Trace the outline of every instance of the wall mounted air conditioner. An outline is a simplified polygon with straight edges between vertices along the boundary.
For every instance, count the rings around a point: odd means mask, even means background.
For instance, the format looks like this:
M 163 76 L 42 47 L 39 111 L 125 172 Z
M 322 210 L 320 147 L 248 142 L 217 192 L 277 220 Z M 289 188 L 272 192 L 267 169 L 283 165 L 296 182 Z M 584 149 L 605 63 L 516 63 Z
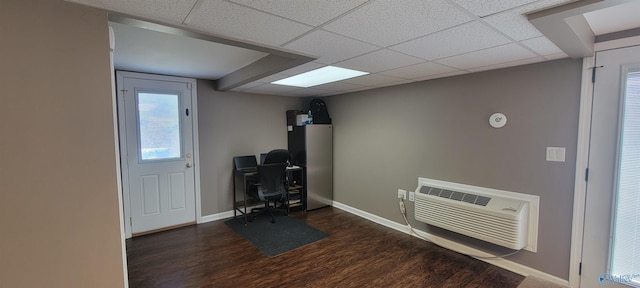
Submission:
M 537 233 L 539 196 L 530 195 L 442 181 L 424 178 L 419 178 L 419 183 L 415 193 L 415 219 L 422 222 L 471 237 L 512 249 L 523 249 L 535 252 L 537 248 Z

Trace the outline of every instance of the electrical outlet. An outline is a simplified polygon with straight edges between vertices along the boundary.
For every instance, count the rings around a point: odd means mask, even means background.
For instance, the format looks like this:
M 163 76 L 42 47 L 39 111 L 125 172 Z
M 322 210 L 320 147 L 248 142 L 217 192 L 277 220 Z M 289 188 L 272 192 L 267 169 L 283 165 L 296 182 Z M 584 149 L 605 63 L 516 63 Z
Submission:
M 409 191 L 409 200 L 410 202 L 414 202 L 415 198 L 415 192 L 413 191 Z
M 400 189 L 398 189 L 398 198 L 401 199 L 405 199 L 406 201 L 406 190 Z

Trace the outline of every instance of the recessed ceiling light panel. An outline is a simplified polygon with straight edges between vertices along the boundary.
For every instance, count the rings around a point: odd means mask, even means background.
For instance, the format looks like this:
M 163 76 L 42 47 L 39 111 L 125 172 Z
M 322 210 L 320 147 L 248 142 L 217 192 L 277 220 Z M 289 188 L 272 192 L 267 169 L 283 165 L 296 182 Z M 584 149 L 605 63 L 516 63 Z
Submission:
M 370 73 L 366 72 L 349 69 L 332 66 L 328 66 L 300 74 L 272 82 L 271 84 L 283 85 L 307 88 L 319 85 L 356 77 L 368 74 Z

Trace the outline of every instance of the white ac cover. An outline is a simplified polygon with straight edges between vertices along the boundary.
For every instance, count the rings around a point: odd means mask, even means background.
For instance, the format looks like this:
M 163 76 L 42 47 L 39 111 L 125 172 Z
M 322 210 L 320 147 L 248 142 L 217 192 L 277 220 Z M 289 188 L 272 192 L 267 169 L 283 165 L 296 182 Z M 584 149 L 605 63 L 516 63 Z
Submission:
M 415 219 L 422 222 L 485 241 L 509 248 L 518 250 L 527 246 L 528 234 L 528 202 L 515 199 L 477 193 L 462 192 L 423 185 L 419 185 L 415 197 Z

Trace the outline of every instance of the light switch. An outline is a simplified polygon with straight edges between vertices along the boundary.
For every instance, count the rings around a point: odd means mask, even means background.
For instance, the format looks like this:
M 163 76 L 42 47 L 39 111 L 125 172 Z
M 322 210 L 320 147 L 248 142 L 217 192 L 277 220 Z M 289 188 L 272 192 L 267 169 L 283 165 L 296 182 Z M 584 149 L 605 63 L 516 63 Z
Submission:
M 565 162 L 565 148 L 563 147 L 558 147 L 556 151 L 556 160 L 560 162 Z
M 546 159 L 547 161 L 560 162 L 565 162 L 565 151 L 566 151 L 565 147 L 547 147 L 546 154 Z

